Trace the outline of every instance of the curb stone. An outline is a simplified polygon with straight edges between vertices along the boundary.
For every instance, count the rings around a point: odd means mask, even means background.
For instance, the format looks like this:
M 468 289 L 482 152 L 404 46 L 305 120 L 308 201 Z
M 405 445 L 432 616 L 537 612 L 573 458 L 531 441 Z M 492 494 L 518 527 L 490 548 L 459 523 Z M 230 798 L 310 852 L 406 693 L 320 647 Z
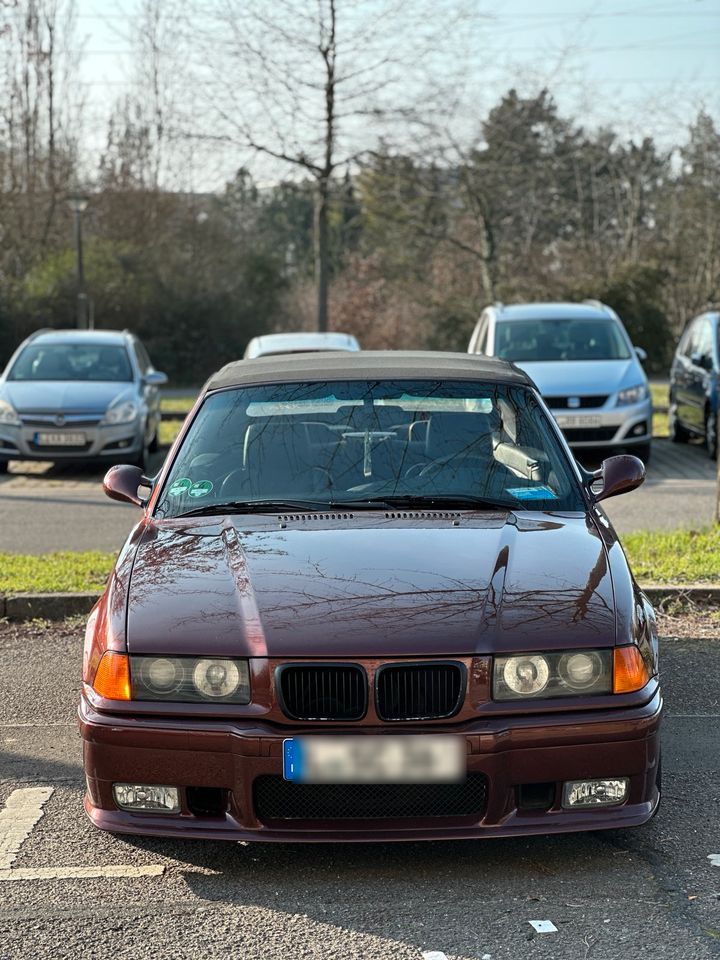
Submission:
M 89 613 L 101 594 L 93 593 L 49 593 L 43 594 L 21 593 L 0 597 L 0 616 L 14 622 L 35 619 L 60 620 Z
M 0 619 L 6 618 L 14 622 L 34 619 L 57 620 L 88 614 L 101 595 L 98 591 L 84 593 L 21 593 L 5 596 L 0 593 Z M 720 584 L 689 584 L 685 585 L 641 584 L 641 588 L 650 601 L 655 604 L 675 600 L 683 600 L 702 605 L 720 603 Z

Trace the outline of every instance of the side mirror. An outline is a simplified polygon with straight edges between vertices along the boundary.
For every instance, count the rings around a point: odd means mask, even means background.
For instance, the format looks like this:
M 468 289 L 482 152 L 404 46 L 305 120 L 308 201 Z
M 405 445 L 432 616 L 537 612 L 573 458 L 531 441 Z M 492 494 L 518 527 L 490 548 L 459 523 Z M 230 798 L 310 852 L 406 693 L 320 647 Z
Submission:
M 624 493 L 637 488 L 642 484 L 645 478 L 645 466 L 639 458 L 629 455 L 618 455 L 604 460 L 599 470 L 591 475 L 591 481 L 602 483 L 601 489 L 593 495 L 596 502 Z
M 149 371 L 144 378 L 146 384 L 152 386 L 160 386 L 164 385 L 168 382 L 168 378 L 165 373 L 158 371 Z
M 648 359 L 648 355 L 644 348 L 636 346 L 634 349 L 637 356 L 641 363 L 645 363 Z
M 103 490 L 108 497 L 118 501 L 131 503 L 138 506 L 144 506 L 144 502 L 137 491 L 140 486 L 152 487 L 151 482 L 144 475 L 140 467 L 131 465 L 114 465 L 106 474 L 103 480 Z

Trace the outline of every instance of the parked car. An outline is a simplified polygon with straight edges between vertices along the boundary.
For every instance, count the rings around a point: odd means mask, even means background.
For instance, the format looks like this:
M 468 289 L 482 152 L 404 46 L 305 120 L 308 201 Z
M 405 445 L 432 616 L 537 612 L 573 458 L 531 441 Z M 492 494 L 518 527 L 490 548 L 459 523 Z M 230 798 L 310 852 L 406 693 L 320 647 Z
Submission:
M 263 356 L 308 352 L 331 351 L 359 351 L 360 347 L 356 338 L 348 334 L 336 332 L 291 332 L 287 333 L 270 334 L 256 337 L 249 341 L 244 354 L 244 359 L 253 359 Z
M 670 374 L 669 401 L 669 427 L 671 439 L 678 443 L 687 442 L 691 436 L 703 437 L 710 457 L 715 460 L 718 455 L 718 423 L 720 403 L 718 395 L 720 376 L 720 312 L 709 312 L 699 316 L 690 322 L 679 342 L 673 361 Z
M 160 475 L 147 488 L 138 467 L 113 466 L 103 482 L 109 497 L 138 504 L 143 512 L 88 623 L 79 718 L 87 783 L 85 809 L 96 826 L 121 833 L 252 840 L 380 840 L 503 836 L 634 826 L 651 818 L 660 800 L 660 697 L 654 612 L 632 577 L 619 542 L 598 502 L 640 485 L 644 467 L 634 456 L 611 457 L 595 475 L 580 469 L 526 374 L 505 362 L 444 353 L 366 352 L 233 362 L 209 379 Z
M 160 417 L 159 386 L 167 382 L 166 374 L 154 370 L 143 344 L 129 331 L 41 330 L 28 337 L 17 349 L 0 377 L 0 472 L 6 472 L 10 460 L 96 460 L 111 463 L 120 460 L 144 466 L 147 453 L 157 448 Z
M 650 456 L 652 432 L 652 402 L 648 381 L 641 364 L 646 358 L 645 350 L 633 345 L 618 315 L 609 307 L 597 301 L 580 303 L 533 303 L 514 305 L 497 304 L 484 310 L 474 330 L 468 349 L 468 353 L 480 353 L 512 361 L 529 374 L 561 427 L 573 449 L 599 448 L 611 451 L 626 449 L 647 462 Z

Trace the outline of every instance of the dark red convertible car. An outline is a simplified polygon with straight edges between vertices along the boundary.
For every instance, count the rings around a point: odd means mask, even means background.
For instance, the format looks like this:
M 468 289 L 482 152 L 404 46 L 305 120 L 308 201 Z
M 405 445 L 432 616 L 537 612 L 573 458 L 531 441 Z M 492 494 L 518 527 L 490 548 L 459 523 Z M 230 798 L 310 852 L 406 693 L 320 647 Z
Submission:
M 593 475 L 578 467 L 530 379 L 509 363 L 466 355 L 395 352 L 278 356 L 229 364 L 208 381 L 158 477 L 149 482 L 135 466 L 114 466 L 105 478 L 106 493 L 144 510 L 88 623 L 79 716 L 87 781 L 86 810 L 97 827 L 124 833 L 251 840 L 370 840 L 485 837 L 635 826 L 651 818 L 660 802 L 660 693 L 654 613 L 632 577 L 620 544 L 598 501 L 640 485 L 645 469 L 633 456 L 612 457 Z

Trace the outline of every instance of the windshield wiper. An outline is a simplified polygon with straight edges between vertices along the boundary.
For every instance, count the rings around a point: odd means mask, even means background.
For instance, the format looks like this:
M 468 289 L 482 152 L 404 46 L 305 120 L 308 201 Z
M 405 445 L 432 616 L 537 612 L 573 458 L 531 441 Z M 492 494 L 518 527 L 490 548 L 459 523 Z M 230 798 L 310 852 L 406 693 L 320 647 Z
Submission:
M 465 509 L 498 510 L 507 510 L 512 509 L 511 505 L 472 495 L 465 495 L 441 494 L 439 495 L 393 495 L 345 501 L 334 501 L 333 507 L 338 508 L 342 507 L 356 509 L 382 509 L 387 508 L 426 509 L 435 507 Z
M 332 505 L 325 501 L 301 500 L 267 500 L 240 501 L 236 500 L 211 503 L 180 514 L 176 514 L 174 518 L 183 518 L 197 516 L 206 516 L 230 514 L 271 513 L 291 511 L 306 512 L 313 512 L 333 509 Z

